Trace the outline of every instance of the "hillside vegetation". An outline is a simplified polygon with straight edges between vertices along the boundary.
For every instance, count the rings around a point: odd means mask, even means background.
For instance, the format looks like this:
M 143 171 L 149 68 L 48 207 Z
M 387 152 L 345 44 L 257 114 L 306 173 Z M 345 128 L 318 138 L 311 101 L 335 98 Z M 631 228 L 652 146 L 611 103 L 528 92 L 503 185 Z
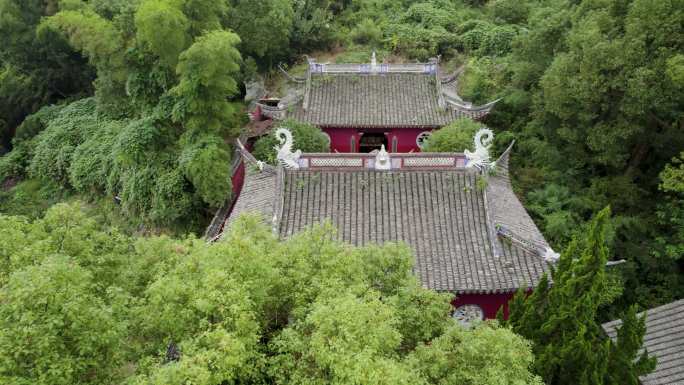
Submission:
M 241 244 L 204 247 L 192 237 L 202 233 L 216 209 L 231 198 L 232 143 L 247 123 L 244 83 L 259 77 L 278 85 L 277 63 L 301 72 L 305 53 L 340 62 L 366 62 L 374 50 L 382 61 L 425 61 L 440 54 L 443 72 L 466 68 L 459 80 L 460 95 L 477 104 L 502 98 L 484 123 L 495 131 L 497 151 L 515 139 L 511 165 L 515 190 L 555 250 L 562 250 L 590 232 L 589 220 L 608 205 L 613 216 L 601 216 L 601 259 L 627 261 L 606 272 L 608 283 L 591 286 L 606 291 L 611 300 L 593 298 L 586 319 L 594 336 L 598 323 L 684 297 L 684 0 L 212 0 L 0 0 L 0 220 L 2 227 L 1 257 L 0 308 L 10 334 L 0 334 L 0 341 L 32 341 L 11 315 L 59 312 L 59 306 L 73 306 L 74 315 L 84 307 L 83 339 L 92 338 L 100 361 L 70 362 L 74 354 L 90 355 L 78 345 L 81 329 L 69 329 L 75 345 L 57 347 L 43 363 L 41 346 L 28 342 L 19 358 L 0 355 L 0 383 L 36 383 L 28 363 L 44 369 L 43 383 L 107 383 L 113 378 L 165 384 L 178 379 L 160 357 L 171 341 L 184 344 L 195 361 L 185 362 L 199 383 L 244 383 L 254 378 L 245 365 L 275 365 L 279 370 L 264 377 L 284 383 L 325 383 L 338 374 L 339 383 L 354 382 L 345 376 L 354 360 L 340 362 L 325 345 L 327 332 L 339 327 L 325 320 L 346 307 L 367 309 L 376 319 L 353 319 L 343 326 L 361 334 L 367 322 L 393 325 L 378 336 L 372 362 L 390 376 L 412 370 L 429 383 L 454 383 L 440 340 L 466 338 L 439 327 L 413 341 L 434 342 L 421 348 L 402 346 L 409 331 L 389 314 L 403 307 L 383 300 L 311 295 L 306 288 L 293 288 L 278 306 L 288 306 L 298 324 L 290 329 L 280 315 L 265 314 L 281 287 L 301 277 L 282 260 L 265 261 L 269 280 L 286 268 L 292 274 L 272 283 L 225 287 L 224 279 L 244 279 L 242 275 L 214 277 L 202 263 L 227 264 L 216 252 L 239 254 Z M 529 381 L 530 347 L 519 337 L 493 326 L 478 331 L 490 338 L 501 332 L 517 350 L 518 365 L 501 364 Z M 155 261 L 140 267 L 143 277 L 122 276 L 119 267 L 145 254 L 148 247 L 161 247 L 147 256 L 194 255 L 183 263 Z M 440 150 L 462 151 L 463 128 L 473 129 L 473 122 L 460 122 L 439 135 Z M 213 295 L 240 295 L 252 290 L 263 296 L 239 302 L 247 317 L 238 309 L 216 309 Z M 517 331 L 538 345 L 546 336 L 518 327 Z M 330 278 L 318 259 L 299 262 Z M 57 323 L 35 335 L 65 336 Z M 69 287 L 69 295 L 56 299 L 49 296 L 54 287 Z M 257 229 L 257 247 L 277 243 Z M 65 356 L 58 369 L 69 375 L 52 377 L 53 360 Z M 200 295 L 187 288 L 194 282 L 214 289 Z M 205 351 L 207 344 L 220 345 L 234 355 Z M 407 279 L 392 290 L 419 290 Z M 134 237 L 162 233 L 186 240 Z M 305 367 L 276 357 L 305 357 Z M 172 294 L 184 299 L 165 309 L 163 303 Z M 319 382 L 305 382 L 303 373 L 320 375 Z M 81 223 L 74 234 L 68 225 L 73 216 Z M 221 366 L 224 377 L 212 377 L 213 365 Z M 262 339 L 275 330 L 290 330 L 266 341 Z M 141 326 L 139 317 L 163 315 Z M 434 359 L 445 367 L 421 367 Z M 332 278 L 343 279 L 348 272 L 336 271 Z M 353 282 L 342 291 L 362 290 Z M 474 375 L 472 384 L 491 383 Z M 296 246 L 306 235 L 278 249 Z M 268 152 L 268 136 L 258 151 Z M 548 372 L 532 370 L 549 382 Z M 224 312 L 220 319 L 212 318 L 214 310 Z M 188 313 L 183 306 L 191 302 L 194 310 Z M 60 326 L 76 321 L 67 317 Z M 316 137 L 311 148 L 321 147 Z M 55 341 L 46 337 L 44 347 Z

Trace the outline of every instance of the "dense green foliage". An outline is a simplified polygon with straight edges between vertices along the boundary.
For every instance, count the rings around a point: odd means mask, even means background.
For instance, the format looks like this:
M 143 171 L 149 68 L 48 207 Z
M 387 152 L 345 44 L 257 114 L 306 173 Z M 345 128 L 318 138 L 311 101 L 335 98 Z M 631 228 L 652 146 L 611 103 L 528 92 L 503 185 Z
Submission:
M 595 212 L 610 204 L 612 209 L 609 259 L 626 259 L 628 263 L 620 267 L 625 288 L 623 297 L 601 311 L 604 320 L 616 317 L 635 302 L 642 309 L 684 297 L 682 241 L 681 193 L 667 189 L 658 176 L 684 146 L 682 82 L 684 70 L 684 3 L 680 0 L 585 0 L 581 1 L 559 0 L 421 1 L 358 1 L 346 6 L 339 19 L 341 31 L 350 30 L 348 45 L 352 51 L 365 52 L 359 43 L 376 47 L 384 58 L 393 54 L 421 60 L 441 54 L 445 70 L 466 66 L 459 80 L 459 90 L 464 99 L 480 104 L 502 97 L 485 123 L 497 133 L 497 150 L 515 138 L 517 144 L 512 159 L 513 181 L 523 201 L 546 236 L 557 249 L 564 248 Z M 459 148 L 467 138 L 457 131 L 452 136 Z
M 284 127 L 290 130 L 293 137 L 294 149 L 304 152 L 329 152 L 330 146 L 328 137 L 317 127 L 291 119 L 287 119 L 277 124 L 277 127 Z M 280 143 L 273 130 L 271 133 L 258 139 L 254 144 L 253 155 L 258 159 L 271 164 L 277 164 L 275 147 L 280 147 Z
M 464 66 L 458 85 L 463 98 L 478 104 L 502 98 L 484 123 L 496 131 L 496 150 L 516 140 L 511 162 L 512 181 L 530 213 L 556 250 L 569 248 L 553 282 L 562 282 L 556 292 L 544 286 L 526 302 L 563 303 L 556 312 L 542 304 L 529 322 L 540 330 L 514 328 L 532 340 L 540 358 L 534 368 L 551 383 L 566 383 L 563 375 L 583 381 L 630 384 L 645 366 L 631 361 L 644 328 L 633 312 L 684 297 L 684 98 L 684 0 L 265 0 L 257 2 L 245 0 L 0 0 L 0 209 L 37 218 L 53 203 L 76 195 L 98 205 L 99 221 L 120 223 L 128 231 L 172 227 L 199 232 L 217 207 L 230 198 L 231 147 L 245 122 L 241 82 L 257 74 L 272 79 L 276 62 L 297 63 L 303 54 L 332 52 L 334 62 L 365 62 L 373 49 L 381 60 L 414 61 L 441 55 L 443 74 Z M 437 315 L 427 329 L 401 323 L 404 318 L 426 322 L 421 311 L 396 317 L 416 292 L 389 303 L 383 292 L 381 299 L 360 294 L 348 279 L 365 279 L 362 271 L 326 271 L 303 249 L 304 237 L 285 247 L 256 230 L 245 239 L 274 250 L 273 261 L 247 261 L 235 249 L 246 250 L 246 243 L 200 247 L 198 240 L 174 241 L 163 238 L 136 241 L 106 230 L 123 248 L 99 244 L 64 252 L 69 242 L 56 241 L 57 218 L 66 221 L 57 207 L 44 219 L 31 224 L 22 219 L 1 217 L 12 230 L 0 236 L 16 236 L 17 246 L 36 240 L 24 253 L 4 250 L 8 263 L 2 283 L 12 301 L 3 311 L 3 338 L 30 338 L 20 322 L 35 322 L 36 304 L 21 302 L 30 297 L 45 299 L 58 285 L 69 285 L 68 296 L 42 301 L 45 314 L 63 318 L 54 325 L 41 325 L 39 344 L 22 346 L 27 356 L 2 356 L 2 383 L 99 383 L 126 376 L 134 383 L 247 382 L 260 378 L 297 383 L 402 382 L 454 383 L 472 375 L 471 383 L 493 383 L 498 369 L 486 376 L 466 354 L 491 354 L 489 347 L 527 352 L 522 341 L 505 330 L 487 326 L 470 333 L 455 329 L 441 330 Z M 473 122 L 461 121 L 432 135 L 428 151 L 460 151 L 471 146 Z M 296 149 L 325 152 L 329 144 L 315 127 L 286 122 L 294 131 Z M 613 210 L 604 239 L 595 232 L 591 242 L 575 240 L 595 213 L 609 204 Z M 598 340 L 598 322 L 625 316 L 624 337 L 616 346 Z M 231 275 L 238 266 L 216 256 L 224 251 L 249 265 L 265 262 L 267 275 L 253 280 Z M 509 377 L 524 382 L 531 356 L 522 352 L 518 360 L 499 361 Z M 337 351 L 324 344 L 338 330 L 369 338 L 366 350 L 348 339 Z M 269 135 L 255 143 L 256 157 L 274 163 L 276 139 Z M 181 346 L 183 360 L 163 366 L 161 353 L 172 339 Z M 81 352 L 77 345 L 102 327 L 112 324 L 101 340 Z M 317 278 L 345 286 L 336 296 L 325 296 Z M 599 260 L 626 259 L 608 275 L 598 271 Z M 72 314 L 54 309 L 90 306 L 77 326 Z M 284 256 L 295 255 L 308 270 L 299 277 Z M 360 315 L 336 324 L 330 317 L 357 308 Z M 105 242 L 102 228 L 74 242 Z M 570 295 L 572 285 L 586 285 L 582 304 Z M 37 379 L 27 365 L 58 368 Z M 568 271 L 588 272 L 583 281 L 572 283 Z M 382 324 L 375 335 L 364 330 L 365 322 Z M 38 346 L 55 346 L 52 355 L 38 356 Z M 473 340 L 464 350 L 450 342 Z M 80 253 L 97 248 L 100 258 Z M 609 288 L 600 299 L 592 289 Z M 564 370 L 575 359 L 578 371 Z M 32 315 L 16 320 L 13 312 Z M 556 360 L 549 347 L 561 349 Z M 236 298 L 234 308 L 222 305 Z M 299 279 L 313 287 L 296 286 Z M 194 287 L 211 288 L 200 294 Z
M 42 106 L 61 99 L 91 92 L 91 83 L 95 73 L 88 67 L 85 59 L 71 48 L 65 39 L 53 30 L 48 29 L 37 35 L 37 28 L 42 17 L 54 14 L 57 10 L 57 1 L 19 0 L 1 0 L 0 8 L 0 155 L 10 148 L 10 143 L 16 128 L 28 114 L 35 112 Z
M 125 215 L 138 217 L 149 226 L 198 228 L 200 224 L 230 197 L 231 151 L 227 143 L 239 133 L 241 107 L 228 99 L 239 94 L 241 55 L 237 48 L 241 39 L 235 34 L 222 29 L 227 7 L 211 2 L 188 2 L 165 0 L 148 0 L 139 2 L 116 2 L 106 6 L 100 2 L 60 2 L 53 15 L 42 20 L 36 29 L 38 35 L 52 33 L 67 40 L 74 49 L 82 53 L 97 73 L 95 97 L 78 100 L 67 105 L 46 107 L 30 117 L 16 129 L 12 152 L 0 160 L 0 179 L 29 177 L 40 180 L 55 182 L 89 199 L 97 199 L 104 195 L 117 198 Z
M 473 138 L 478 129 L 482 128 L 482 124 L 473 121 L 468 119 L 461 119 L 434 132 L 433 132 L 426 142 L 422 150 L 426 152 L 462 152 L 467 149 L 474 152 L 474 145 Z
M 544 277 L 538 286 L 529 297 L 523 288 L 510 303 L 510 317 L 508 322 L 516 332 L 532 340 L 537 360 L 535 364 L 536 372 L 542 376 L 546 384 L 553 385 L 576 384 L 581 385 L 618 384 L 638 384 L 638 377 L 655 369 L 655 360 L 645 353 L 635 360 L 640 349 L 645 331 L 645 318 L 637 319 L 634 306 L 628 313 L 614 343 L 606 339 L 598 319 L 598 309 L 614 300 L 614 293 L 606 269 L 608 252 L 605 243 L 609 211 L 605 208 L 590 224 L 585 237 L 573 239 L 561 257 L 550 277 Z
M 104 383 L 171 384 L 279 383 L 284 384 L 542 384 L 529 370 L 534 360 L 528 342 L 492 321 L 467 330 L 450 318 L 450 296 L 421 288 L 411 271 L 412 257 L 407 246 L 391 245 L 356 248 L 336 242 L 329 226 L 317 227 L 282 242 L 257 218 L 242 217 L 220 242 L 209 244 L 194 238 L 175 240 L 165 237 L 131 238 L 86 215 L 79 204 L 58 204 L 47 211 L 45 217 L 31 222 L 22 217 L 0 216 L 0 343 L 13 349 L 0 349 L 0 382 L 16 384 L 100 384 Z

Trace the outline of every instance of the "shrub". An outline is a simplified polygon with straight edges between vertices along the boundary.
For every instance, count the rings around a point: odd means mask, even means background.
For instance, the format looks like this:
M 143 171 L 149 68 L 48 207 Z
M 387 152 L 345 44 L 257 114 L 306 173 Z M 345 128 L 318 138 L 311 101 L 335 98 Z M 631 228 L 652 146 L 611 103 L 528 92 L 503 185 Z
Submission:
M 482 58 L 474 58 L 468 61 L 465 72 L 460 79 L 460 93 L 463 98 L 477 104 L 483 104 L 491 101 L 499 96 L 509 82 L 510 70 L 508 70 L 507 62 L 505 58 L 501 58 L 481 57 Z
M 502 24 L 522 24 L 526 23 L 530 10 L 529 4 L 524 1 L 518 0 L 496 0 L 489 3 L 488 6 L 490 7 L 492 16 L 495 22 Z
M 30 154 L 26 146 L 22 146 L 16 147 L 9 153 L 1 157 L 0 158 L 0 183 L 9 178 L 15 178 L 23 176 L 25 173 L 30 160 Z
M 42 108 L 35 113 L 27 117 L 17 128 L 13 140 L 13 144 L 16 145 L 26 140 L 33 138 L 45 129 L 51 120 L 55 118 L 63 108 L 63 106 L 55 105 L 50 105 Z
M 460 119 L 434 132 L 427 140 L 423 150 L 425 152 L 463 152 L 465 149 L 474 150 L 473 141 L 474 136 L 478 129 L 483 126 L 479 123 L 469 119 Z
M 56 180 L 63 183 L 68 181 L 68 170 L 76 147 L 84 141 L 90 132 L 97 130 L 99 123 L 96 112 L 96 103 L 94 98 L 87 98 L 73 103 L 65 107 L 55 118 L 51 120 L 46 129 L 35 138 L 36 144 L 33 157 L 29 167 L 29 174 L 33 177 Z
M 328 138 L 322 132 L 319 128 L 312 125 L 296 121 L 297 120 L 287 119 L 277 126 L 290 129 L 293 135 L 294 141 L 294 146 L 293 150 L 300 150 L 303 152 L 328 152 L 330 145 Z M 274 147 L 279 146 L 279 142 L 275 135 L 275 127 L 270 134 L 259 139 L 255 144 L 253 154 L 256 158 L 271 164 L 276 164 L 276 152 Z
M 376 22 L 368 18 L 361 21 L 351 32 L 351 37 L 354 42 L 358 44 L 365 44 L 373 46 L 380 46 L 383 35 L 382 37 L 382 31 Z
M 518 28 L 510 25 L 497 26 L 488 22 L 476 20 L 471 22 L 464 23 L 460 29 L 461 33 L 460 40 L 465 50 L 478 56 L 503 56 L 507 54 L 511 51 L 511 46 L 513 39 L 518 35 Z

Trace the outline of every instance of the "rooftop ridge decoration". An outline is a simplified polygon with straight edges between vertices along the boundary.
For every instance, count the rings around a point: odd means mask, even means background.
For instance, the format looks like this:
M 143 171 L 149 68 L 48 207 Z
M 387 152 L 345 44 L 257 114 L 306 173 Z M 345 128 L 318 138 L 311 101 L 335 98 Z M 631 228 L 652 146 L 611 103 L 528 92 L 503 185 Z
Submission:
M 543 259 L 546 263 L 555 264 L 561 255 L 554 251 L 546 241 L 536 227 L 522 205 L 513 192 L 510 184 L 509 167 L 509 157 L 515 142 L 514 140 L 492 165 L 491 170 L 496 171 L 490 177 L 486 188 L 489 198 L 496 195 L 497 199 L 487 199 L 488 210 L 492 216 L 491 222 L 495 226 L 496 234 L 503 237 Z M 501 202 L 506 202 L 507 211 L 502 213 Z
M 495 104 L 496 105 L 501 99 L 501 98 L 495 100 L 485 104 L 477 106 L 473 106 L 472 103 L 460 101 L 452 100 L 448 95 L 444 95 L 447 103 L 452 106 L 458 109 L 473 112 L 489 112 Z
M 300 167 L 298 161 L 302 154 L 301 150 L 292 151 L 294 144 L 293 136 L 289 129 L 281 127 L 276 130 L 275 134 L 281 145 L 281 147 L 275 146 L 274 148 L 277 152 L 277 160 L 283 167 L 291 169 L 299 169 Z
M 493 130 L 483 127 L 475 133 L 474 139 L 475 151 L 472 152 L 467 149 L 463 151 L 468 161 L 467 168 L 475 167 L 483 171 L 488 171 L 495 166 L 495 162 L 490 162 L 489 148 L 490 148 L 494 138 Z
M 241 140 L 238 138 L 236 141 L 237 149 L 241 157 L 245 162 L 246 164 L 250 164 L 255 166 L 261 171 L 271 172 L 275 172 L 275 168 L 268 164 L 255 158 L 244 146 Z
M 384 171 L 375 167 L 379 153 L 302 153 L 298 161 L 300 169 L 350 171 L 371 170 Z M 388 170 L 421 170 L 466 169 L 467 158 L 461 153 L 387 153 L 389 166 Z
M 457 92 L 458 86 L 458 79 L 465 69 L 465 65 L 461 65 L 452 75 L 445 78 L 438 77 L 439 85 L 441 96 L 448 104 L 450 106 L 457 110 L 470 112 L 473 113 L 482 112 L 486 113 L 490 112 L 494 105 L 499 102 L 501 98 L 496 99 L 483 105 L 475 106 L 470 102 L 465 102 Z M 450 89 L 446 87 L 450 85 Z
M 375 162 L 374 166 L 376 170 L 391 170 L 392 166 L 391 164 L 390 157 L 383 143 L 380 150 L 377 154 L 375 158 Z
M 411 128 L 416 127 L 428 129 L 440 128 L 460 118 L 483 119 L 499 100 L 476 106 L 457 95 L 458 77 L 463 71 L 463 66 L 446 78 L 441 75 L 439 56 L 422 63 L 391 64 L 379 62 L 374 51 L 367 63 L 349 63 L 343 64 L 319 63 L 316 59 L 305 55 L 307 68 L 304 77 L 291 76 L 280 64 L 279 69 L 302 96 L 288 100 L 282 99 L 277 106 L 257 103 L 261 113 L 268 118 L 279 120 L 289 117 L 321 127 L 344 128 Z
M 372 52 L 370 63 L 350 63 L 340 64 L 318 63 L 315 58 L 306 57 L 309 66 L 308 73 L 325 73 L 338 74 L 347 73 L 370 74 L 397 73 L 411 73 L 434 74 L 438 71 L 439 58 L 433 58 L 425 63 L 416 63 L 394 64 L 384 63 L 378 64 L 377 61 L 375 51 Z
M 464 65 L 463 65 L 457 69 L 453 74 L 444 78 L 440 78 L 440 83 L 444 85 L 454 83 L 452 82 L 456 81 L 464 69 Z

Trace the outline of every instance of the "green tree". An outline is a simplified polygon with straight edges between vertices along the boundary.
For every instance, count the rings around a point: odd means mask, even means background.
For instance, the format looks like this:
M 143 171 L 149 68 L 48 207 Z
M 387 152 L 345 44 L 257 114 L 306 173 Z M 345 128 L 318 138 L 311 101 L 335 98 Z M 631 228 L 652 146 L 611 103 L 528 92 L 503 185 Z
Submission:
M 501 384 L 538 383 L 529 370 L 532 360 L 530 345 L 520 337 L 492 322 L 471 329 L 464 329 L 449 316 L 452 296 L 423 289 L 412 273 L 412 258 L 409 247 L 393 244 L 357 248 L 337 241 L 330 225 L 317 226 L 287 240 L 280 240 L 260 217 L 242 217 L 232 224 L 222 241 L 209 244 L 194 237 L 176 240 L 165 237 L 127 237 L 87 214 L 82 204 L 53 206 L 41 220 L 0 216 L 0 343 L 13 348 L 0 350 L 0 380 L 15 384 L 86 384 L 121 382 L 136 384 L 201 383 L 275 383 L 337 384 L 360 383 L 403 384 L 453 383 L 464 378 L 474 384 L 491 383 L 497 377 Z
M 331 44 L 334 38 L 334 28 L 332 22 L 333 17 L 331 0 L 299 0 L 293 2 L 293 9 L 294 13 L 293 24 L 293 28 L 291 41 L 293 46 L 297 52 L 306 52 L 312 49 L 320 49 L 325 48 Z
M 207 135 L 199 139 L 195 139 L 194 143 L 184 146 L 179 163 L 184 175 L 193 185 L 203 201 L 212 207 L 220 207 L 229 197 L 232 191 L 231 178 L 231 156 L 225 143 L 221 138 L 213 135 Z
M 622 324 L 618 327 L 617 336 L 617 341 L 611 343 L 608 368 L 606 375 L 605 384 L 617 385 L 621 384 L 630 385 L 640 385 L 639 376 L 646 375 L 655 369 L 656 363 L 656 357 L 649 357 L 647 350 L 644 350 L 640 355 L 639 353 L 643 345 L 643 338 L 646 332 L 645 315 L 640 318 L 637 315 L 637 307 L 632 305 L 622 318 Z
M 543 384 L 541 378 L 531 373 L 528 369 L 535 360 L 530 350 L 529 342 L 506 329 L 497 327 L 493 324 L 482 324 L 469 331 L 453 324 L 443 335 L 436 338 L 429 344 L 421 345 L 412 353 L 408 359 L 412 367 L 426 378 L 428 384 L 436 384 L 440 385 L 457 384 L 487 385 L 492 384 L 516 384 L 539 385 Z M 523 354 L 513 356 L 499 356 L 499 352 L 513 348 Z M 502 371 L 507 373 L 505 378 L 501 376 Z
M 42 17 L 51 15 L 57 11 L 56 1 L 21 0 L 1 0 L 0 5 L 0 155 L 11 148 L 11 141 L 15 129 L 26 116 L 38 110 L 43 106 L 77 94 L 90 92 L 94 73 L 88 66 L 86 60 L 74 51 L 63 37 L 56 33 L 46 33 L 36 36 L 36 30 Z
M 675 260 L 681 260 L 684 256 L 684 152 L 677 157 L 673 158 L 671 163 L 667 165 L 660 174 L 660 190 L 667 194 L 666 199 L 659 207 L 657 212 L 658 222 L 660 226 L 659 233 L 656 239 L 656 253 L 661 256 L 665 256 Z
M 189 22 L 187 18 L 180 9 L 169 1 L 165 0 L 147 0 L 141 4 L 136 13 L 135 18 L 138 39 L 143 43 L 167 65 L 174 69 L 178 58 L 179 54 L 186 49 L 189 41 L 188 31 L 189 27 Z
M 14 272 L 7 283 L 0 290 L 3 300 L 0 306 L 0 341 L 7 349 L 0 350 L 0 378 L 3 383 L 22 384 L 100 384 L 115 380 L 118 375 L 117 368 L 123 363 L 121 346 L 125 332 L 124 325 L 116 321 L 110 307 L 94 294 L 94 283 L 92 275 L 69 257 L 63 255 L 49 257 L 38 265 L 25 267 Z
M 259 11 L 255 12 L 254 3 L 247 0 L 230 0 L 231 6 L 229 13 L 229 25 L 241 38 L 240 48 L 244 57 L 251 56 L 259 60 L 263 67 L 271 67 L 275 60 L 282 57 L 290 51 L 289 44 L 293 26 L 294 13 L 292 1 L 282 0 L 266 0 L 259 3 Z
M 474 147 L 473 139 L 475 134 L 482 126 L 481 124 L 469 119 L 460 119 L 434 132 L 428 139 L 422 151 L 429 152 L 462 152 L 467 149 L 473 151 Z
M 120 32 L 112 21 L 104 18 L 89 8 L 84 6 L 74 10 L 64 10 L 42 21 L 38 31 L 39 35 L 49 33 L 54 30 L 62 32 L 66 37 L 73 48 L 83 53 L 98 70 L 97 87 L 114 87 L 105 82 L 114 82 L 118 85 L 123 85 L 126 75 L 123 60 L 124 39 Z
M 600 306 L 605 305 L 613 299 L 605 295 L 610 285 L 605 270 L 608 252 L 604 242 L 610 213 L 608 209 L 604 209 L 594 219 L 586 232 L 586 238 L 574 238 L 562 255 L 551 276 L 554 285 L 549 286 L 549 279 L 545 276 L 529 298 L 523 289 L 511 301 L 509 323 L 513 330 L 532 341 L 536 357 L 535 368 L 547 384 L 594 384 L 613 383 L 609 380 L 610 357 L 633 360 L 637 350 L 641 347 L 644 329 L 643 322 L 628 322 L 614 346 L 604 337 L 597 315 Z M 654 368 L 644 364 L 624 367 L 624 362 L 612 364 L 633 372 L 620 374 L 625 378 L 641 375 Z
M 258 139 L 255 143 L 253 153 L 256 158 L 271 164 L 276 164 L 276 157 L 277 153 L 274 147 L 279 147 L 280 143 L 278 139 L 275 135 L 275 128 L 280 127 L 286 128 L 291 131 L 293 136 L 294 148 L 303 152 L 329 152 L 330 148 L 329 140 L 318 127 L 305 123 L 299 122 L 293 119 L 286 119 L 271 130 L 271 133 Z
M 191 137 L 203 133 L 236 135 L 235 120 L 236 108 L 226 99 L 238 93 L 238 86 L 235 76 L 240 70 L 241 56 L 236 46 L 241 40 L 235 33 L 224 31 L 211 31 L 200 37 L 185 51 L 180 56 L 177 70 L 180 80 L 171 92 L 178 98 L 173 111 L 174 120 L 182 122 Z

